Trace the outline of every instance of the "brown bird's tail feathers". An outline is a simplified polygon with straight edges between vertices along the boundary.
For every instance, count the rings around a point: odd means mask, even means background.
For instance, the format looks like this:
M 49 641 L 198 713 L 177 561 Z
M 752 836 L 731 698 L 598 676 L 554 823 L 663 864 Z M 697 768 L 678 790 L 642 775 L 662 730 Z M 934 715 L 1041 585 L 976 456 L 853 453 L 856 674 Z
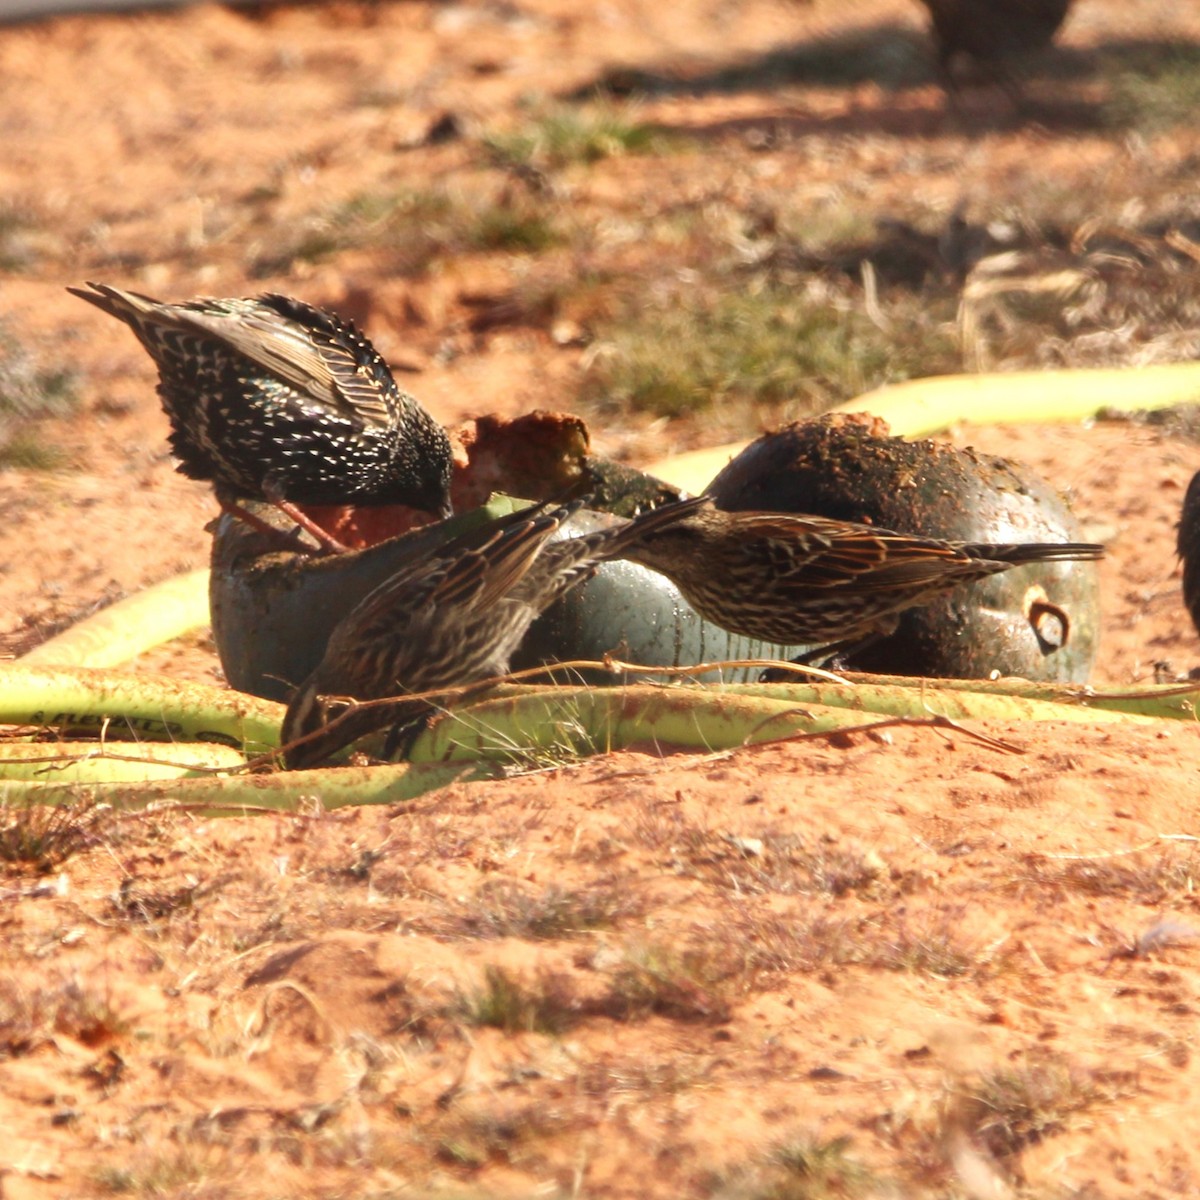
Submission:
M 1032 543 L 1000 544 L 978 543 L 974 544 L 962 544 L 957 547 L 972 557 L 1010 564 L 1014 566 L 1037 562 L 1074 561 L 1097 561 L 1104 558 L 1105 550 L 1104 545 L 1089 543 L 1068 543 L 1054 544 Z

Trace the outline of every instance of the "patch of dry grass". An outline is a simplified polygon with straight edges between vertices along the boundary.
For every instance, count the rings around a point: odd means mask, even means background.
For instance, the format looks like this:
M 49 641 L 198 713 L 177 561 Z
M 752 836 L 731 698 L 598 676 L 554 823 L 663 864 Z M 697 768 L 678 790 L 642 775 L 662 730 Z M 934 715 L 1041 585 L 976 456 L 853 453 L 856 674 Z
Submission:
M 609 1104 L 614 1097 L 631 1094 L 651 1100 L 658 1100 L 676 1095 L 703 1084 L 714 1066 L 711 1057 L 698 1051 L 693 1056 L 679 1051 L 666 1060 L 649 1060 L 638 1058 L 606 1058 L 583 1063 L 575 1080 L 576 1085 L 582 1093 Z
M 249 267 L 257 277 L 289 272 L 293 264 L 325 262 L 347 251 L 373 251 L 393 276 L 418 277 L 439 260 L 472 253 L 537 254 L 552 249 L 567 240 L 562 220 L 552 205 L 522 193 L 461 193 L 445 189 L 364 192 L 331 208 L 311 215 L 281 244 L 258 252 Z
M 1191 123 L 1200 104 L 1200 47 L 1180 41 L 1168 47 L 1147 47 L 1141 54 L 1112 56 L 1104 66 L 1110 89 L 1104 105 L 1104 115 L 1110 124 L 1124 130 L 1135 130 L 1143 134 L 1153 134 Z
M 1031 885 L 1092 896 L 1129 898 L 1148 906 L 1159 906 L 1190 897 L 1194 893 L 1200 872 L 1200 855 L 1173 849 L 1163 852 L 1144 851 L 1126 855 L 1058 860 L 1037 858 L 1030 861 L 1015 884 L 1019 889 Z
M 107 1165 L 97 1168 L 92 1178 L 103 1195 L 141 1197 L 193 1196 L 205 1200 L 222 1200 L 235 1194 L 227 1165 L 223 1171 L 218 1165 L 218 1160 L 223 1157 L 193 1146 L 135 1155 L 132 1162 L 122 1165 Z
M 478 1171 L 490 1164 L 525 1165 L 537 1158 L 539 1145 L 583 1124 L 578 1115 L 563 1105 L 550 1106 L 534 1102 L 492 1103 L 485 1107 L 476 1107 L 456 1114 L 439 1125 L 433 1155 L 442 1162 L 457 1168 Z
M 566 977 L 553 974 L 542 974 L 532 981 L 526 981 L 502 967 L 490 963 L 485 969 L 484 981 L 477 989 L 462 994 L 458 1007 L 461 1017 L 470 1024 L 493 1027 L 510 1034 L 521 1032 L 561 1034 L 579 1021 L 584 1014 Z
M 787 915 L 767 910 L 745 910 L 734 919 L 737 943 L 745 947 L 748 969 L 778 977 L 800 972 L 850 966 L 910 973 L 937 979 L 984 975 L 996 965 L 992 955 L 962 937 L 953 911 L 934 911 L 912 916 L 875 911 L 840 912 L 836 906 L 823 905 L 818 908 L 808 907 Z
M 37 265 L 39 258 L 39 242 L 45 219 L 30 206 L 0 200 L 0 271 L 18 273 L 28 271 Z
M 713 1193 L 717 1200 L 851 1200 L 858 1196 L 888 1194 L 879 1190 L 882 1183 L 875 1174 L 852 1154 L 850 1137 L 821 1138 L 811 1134 L 803 1134 L 779 1144 L 759 1163 L 747 1164 L 717 1185 Z
M 89 799 L 74 804 L 46 805 L 6 801 L 0 787 L 0 861 L 13 869 L 45 873 L 55 869 L 77 854 L 96 844 L 100 833 L 112 825 L 111 812 Z
M 30 1055 L 57 1035 L 63 1035 L 91 1048 L 99 1047 L 130 1032 L 129 1022 L 114 1007 L 111 998 L 70 978 L 50 987 L 33 984 L 11 977 L 0 979 L 0 1047 L 4 1057 L 13 1058 Z
M 612 885 L 573 889 L 552 884 L 536 892 L 512 880 L 497 879 L 483 882 L 471 901 L 462 905 L 452 916 L 449 931 L 460 936 L 479 938 L 519 937 L 534 940 L 575 938 L 595 930 L 611 928 L 622 920 L 641 915 L 645 906 L 632 889 L 615 880 Z
M 636 103 L 601 101 L 588 105 L 553 107 L 524 121 L 512 130 L 487 134 L 483 142 L 491 158 L 500 164 L 539 169 L 559 169 L 575 164 L 593 164 L 607 158 L 633 154 L 662 153 L 680 139 L 669 139 L 662 131 L 638 119 Z
M 197 900 L 202 893 L 209 890 L 193 883 L 181 887 L 165 890 L 139 885 L 133 878 L 127 877 L 122 881 L 118 894 L 109 901 L 109 914 L 114 918 L 138 924 L 150 925 L 166 921 L 181 914 L 194 912 Z
M 957 359 L 928 302 L 916 303 L 901 296 L 883 304 L 874 318 L 860 296 L 813 276 L 800 288 L 759 281 L 729 281 L 717 288 L 698 283 L 629 309 L 621 320 L 598 328 L 583 389 L 583 400 L 597 407 L 679 417 L 714 405 L 782 408 L 791 419 L 815 413 L 882 384 L 952 368 Z
M 604 1011 L 621 1020 L 635 1020 L 653 1014 L 684 1021 L 723 1022 L 729 1019 L 734 1001 L 743 984 L 744 960 L 739 948 L 720 941 L 699 941 L 682 948 L 661 941 L 628 945 L 622 962 L 610 974 Z
M 1135 1081 L 1131 1075 L 1090 1071 L 1060 1058 L 1048 1057 L 1043 1061 L 1035 1061 L 986 1073 L 963 1087 L 956 1117 L 971 1136 L 979 1140 L 997 1160 L 1011 1159 L 1025 1147 L 1062 1133 L 1074 1123 L 1088 1120 L 1087 1113 L 1137 1091 Z
M 61 448 L 40 435 L 38 423 L 46 418 L 64 416 L 73 410 L 77 403 L 74 372 L 67 368 L 46 366 L 41 356 L 16 337 L 6 325 L 0 322 L 0 469 L 11 467 L 39 470 L 48 470 L 64 465 L 66 458 Z

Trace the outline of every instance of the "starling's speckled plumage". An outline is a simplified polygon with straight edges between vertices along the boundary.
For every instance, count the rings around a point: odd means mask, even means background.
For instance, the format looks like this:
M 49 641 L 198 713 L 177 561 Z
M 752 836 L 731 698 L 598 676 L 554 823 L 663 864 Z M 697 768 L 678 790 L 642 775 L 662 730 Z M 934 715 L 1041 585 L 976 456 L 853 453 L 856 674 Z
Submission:
M 959 585 L 1029 562 L 1099 559 L 1104 547 L 1092 544 L 967 544 L 907 535 L 873 527 L 814 516 L 769 512 L 725 512 L 708 503 L 698 506 L 673 524 L 648 530 L 623 555 L 669 577 L 701 616 L 732 632 L 782 645 L 845 646 L 891 632 L 901 611 L 930 602 Z
M 1042 48 L 1051 42 L 1068 13 L 1072 0 L 921 0 L 930 15 L 940 68 L 947 73 L 952 59 L 963 54 L 978 63 L 996 63 L 1014 59 Z
M 1200 471 L 1190 481 L 1185 497 L 1177 534 L 1177 552 L 1182 562 L 1182 587 L 1184 603 L 1198 632 L 1200 632 Z
M 158 392 L 172 427 L 170 440 L 182 473 L 193 479 L 213 481 L 221 498 L 254 498 L 287 505 L 404 504 L 444 516 L 450 514 L 451 448 L 445 432 L 414 398 L 399 389 L 381 355 L 352 324 L 297 300 L 271 293 L 250 299 L 196 299 L 172 305 L 102 284 L 88 283 L 91 290 L 67 289 L 129 325 L 159 368 Z
M 298 690 L 288 706 L 282 732 L 284 745 L 309 735 L 315 735 L 284 754 L 288 768 L 311 766 L 372 730 L 414 722 L 434 711 L 430 702 L 400 699 L 385 706 L 347 710 L 347 705 L 329 696 L 367 700 L 461 687 L 502 674 L 533 619 L 574 586 L 593 575 L 599 563 L 623 554 L 645 534 L 683 519 L 701 502 L 683 501 L 661 507 L 618 526 L 550 542 L 549 538 L 579 505 L 541 506 L 507 516 L 456 538 L 432 552 L 417 555 L 359 602 L 336 626 L 320 664 Z M 336 716 L 341 718 L 335 727 L 324 730 Z

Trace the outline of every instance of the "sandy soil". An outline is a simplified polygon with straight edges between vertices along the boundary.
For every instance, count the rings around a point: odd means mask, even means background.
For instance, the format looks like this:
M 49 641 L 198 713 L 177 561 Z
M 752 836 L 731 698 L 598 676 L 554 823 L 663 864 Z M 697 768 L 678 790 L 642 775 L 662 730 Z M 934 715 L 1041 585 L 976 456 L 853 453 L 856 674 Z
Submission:
M 1200 732 L 1194 727 L 990 724 L 976 726 L 1002 745 L 934 729 L 904 729 L 708 755 L 617 754 L 497 783 L 458 783 L 409 806 L 207 820 L 186 812 L 102 817 L 49 880 L 11 872 L 0 890 L 0 1194 L 7 1200 L 79 1197 L 708 1196 L 1152 1197 L 1200 1195 L 1194 1021 L 1200 996 L 1195 888 Z M 587 349 L 533 327 L 471 332 L 472 302 L 519 283 L 524 264 L 467 255 L 417 279 L 390 274 L 388 256 L 359 249 L 273 273 L 255 267 L 313 213 L 366 190 L 474 179 L 482 170 L 469 138 L 426 144 L 423 136 L 448 112 L 470 129 L 513 121 L 524 97 L 569 94 L 616 65 L 700 72 L 854 23 L 893 23 L 905 53 L 921 46 L 917 6 L 894 0 L 841 5 L 528 1 L 519 5 L 390 3 L 69 18 L 0 30 L 0 197 L 23 219 L 5 230 L 0 300 L 6 325 L 44 359 L 79 370 L 80 411 L 37 428 L 71 463 L 59 472 L 0 470 L 0 633 L 43 631 L 109 597 L 206 562 L 210 492 L 173 473 L 149 362 L 131 338 L 62 290 L 91 277 L 174 297 L 282 289 L 356 316 L 440 420 L 564 405 Z M 852 177 L 880 205 L 915 195 L 943 210 L 1021 177 L 1059 173 L 1064 184 L 1135 173 L 1138 153 L 1097 129 L 1014 125 L 971 136 L 928 81 L 893 93 L 873 84 L 665 93 L 646 102 L 649 118 L 703 136 L 706 151 L 568 172 L 571 201 L 590 214 L 767 190 L 821 206 Z M 1111 547 L 1101 571 L 1105 631 L 1095 682 L 1118 685 L 1200 665 L 1200 641 L 1181 607 L 1173 528 L 1200 446 L 1154 427 L 1107 424 L 953 430 L 954 440 L 1030 462 L 1067 491 L 1090 536 Z M 598 450 L 644 461 L 742 427 L 720 414 L 688 422 L 594 422 Z M 1199 19 L 1170 4 L 1082 3 L 1063 39 L 1071 50 Z M 132 665 L 219 680 L 210 645 L 197 638 Z M 1182 136 L 1153 145 L 1167 174 L 1200 149 Z

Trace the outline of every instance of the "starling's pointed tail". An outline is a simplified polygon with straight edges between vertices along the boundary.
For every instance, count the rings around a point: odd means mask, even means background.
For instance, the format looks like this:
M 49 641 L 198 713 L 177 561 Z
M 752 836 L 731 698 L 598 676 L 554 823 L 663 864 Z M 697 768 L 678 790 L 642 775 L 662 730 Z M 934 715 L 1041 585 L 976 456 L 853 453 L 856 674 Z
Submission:
M 127 292 L 109 285 L 88 281 L 86 287 L 92 290 L 70 286 L 66 288 L 68 292 L 92 304 L 108 314 L 129 324 L 136 324 L 140 318 L 150 311 L 158 307 L 158 302 L 139 293 Z

